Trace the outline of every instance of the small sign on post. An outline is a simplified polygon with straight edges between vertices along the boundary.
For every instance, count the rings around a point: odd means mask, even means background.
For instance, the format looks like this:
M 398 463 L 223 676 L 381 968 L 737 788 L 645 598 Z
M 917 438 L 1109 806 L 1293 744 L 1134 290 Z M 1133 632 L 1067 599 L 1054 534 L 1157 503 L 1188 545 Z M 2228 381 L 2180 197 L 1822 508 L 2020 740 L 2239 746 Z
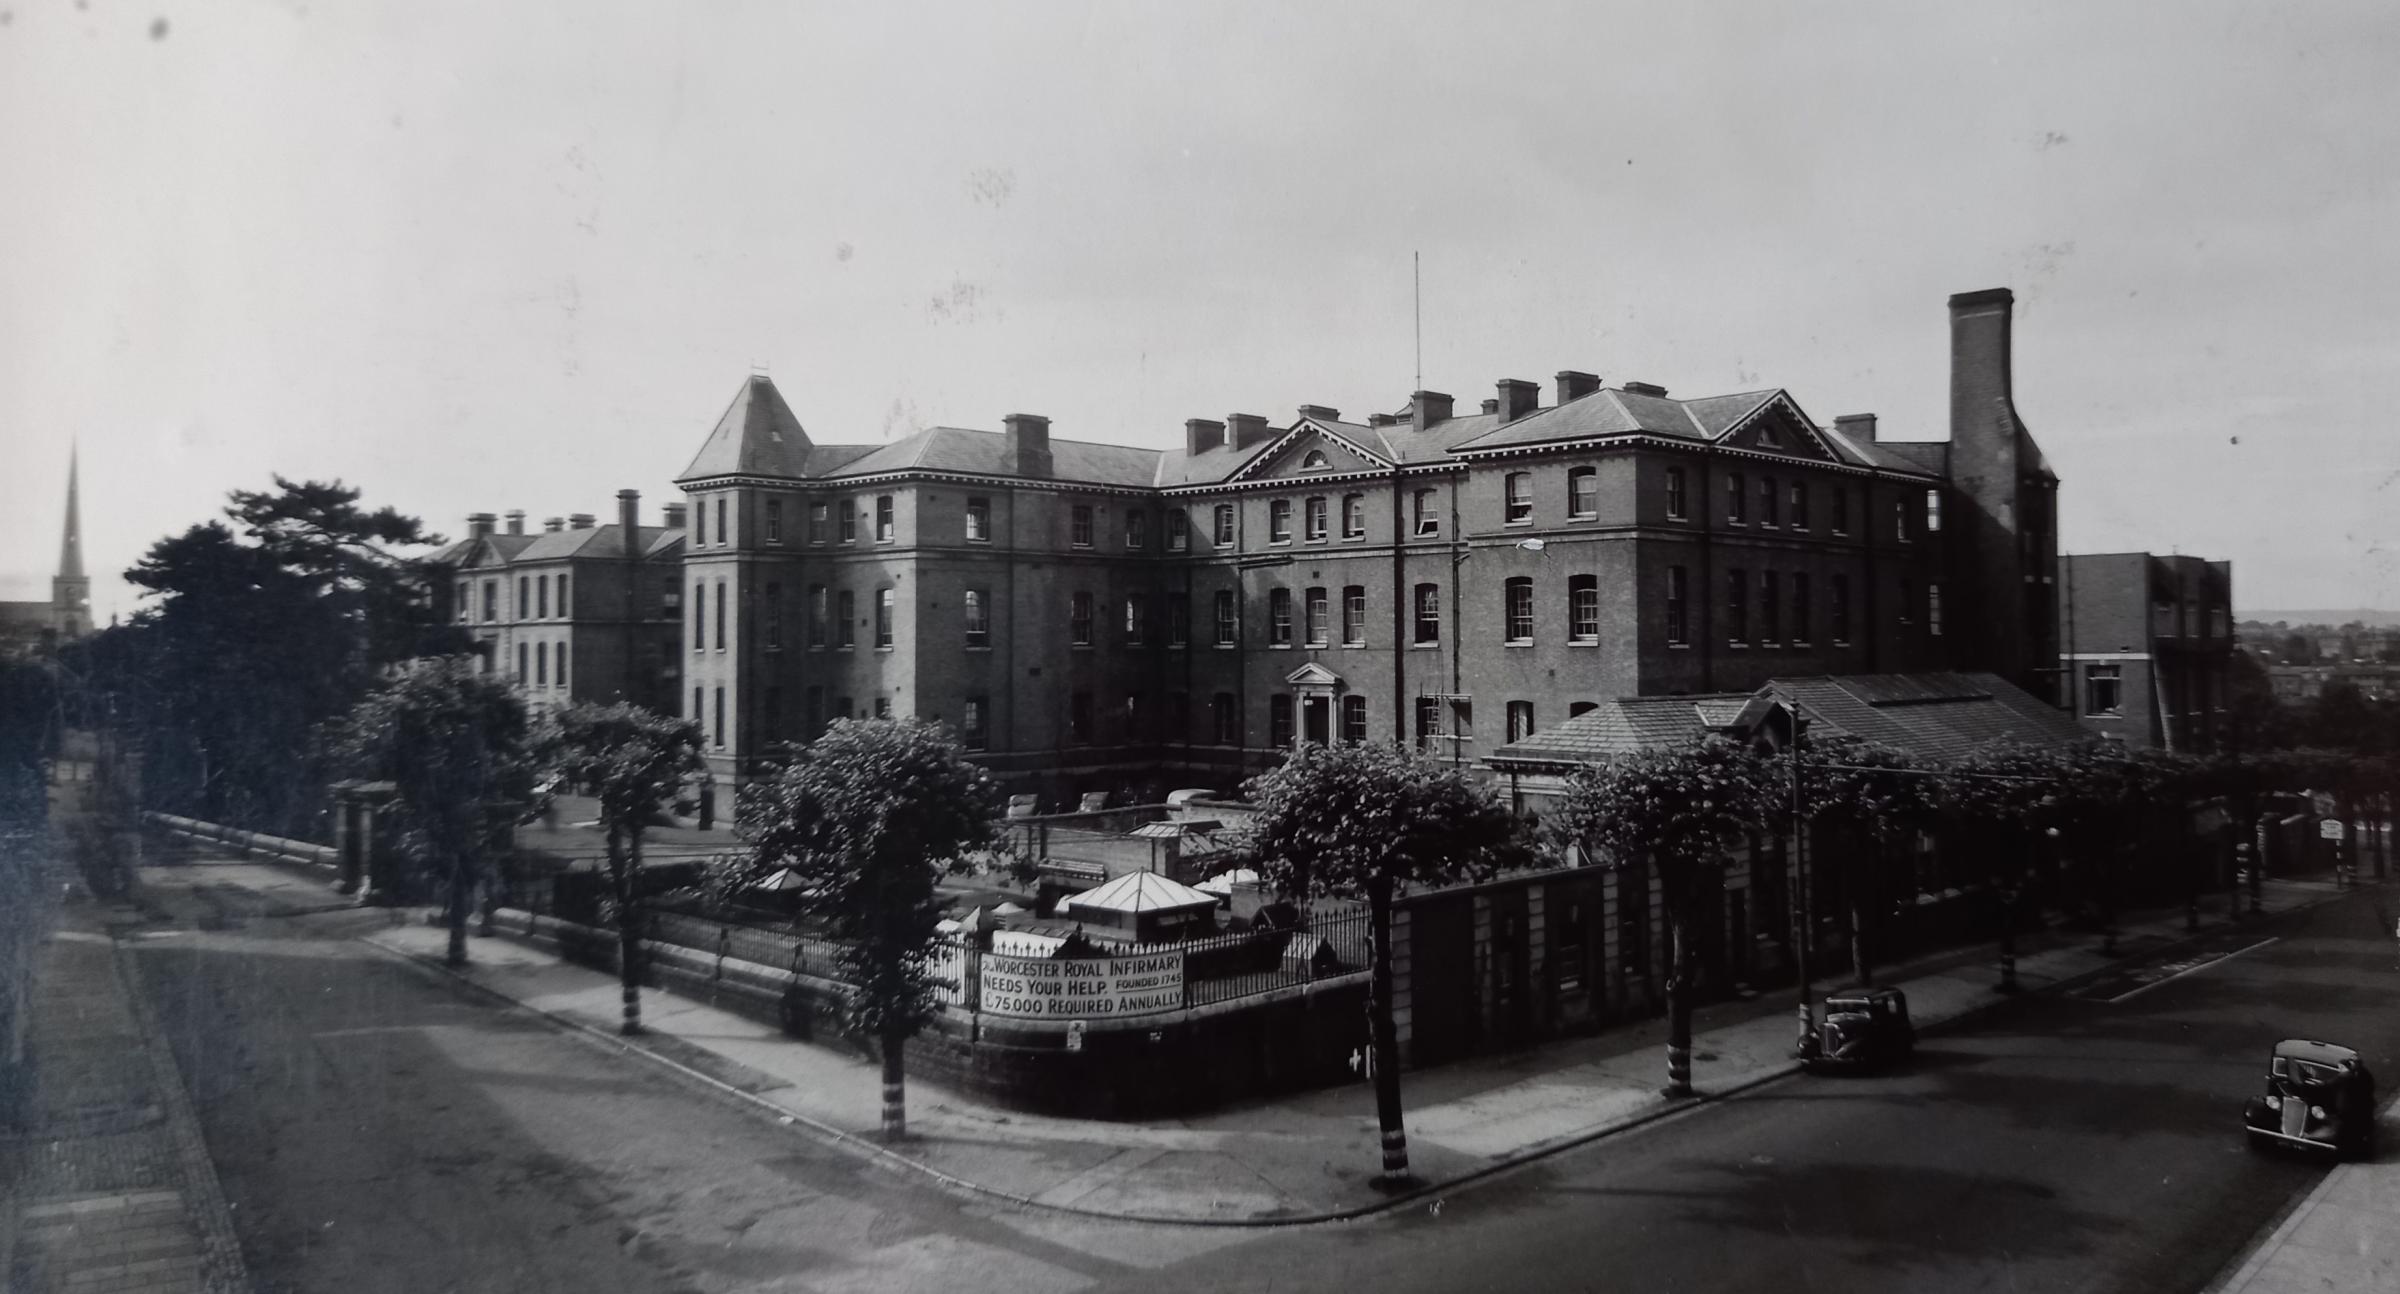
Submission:
M 2329 841 L 2341 841 L 2344 837 L 2344 824 L 2337 818 L 2325 818 L 2320 823 L 2320 838 Z
M 1085 1037 L 1085 1022 L 1081 1020 L 1069 1021 L 1066 1034 L 1066 1051 L 1079 1052 L 1083 1050 Z

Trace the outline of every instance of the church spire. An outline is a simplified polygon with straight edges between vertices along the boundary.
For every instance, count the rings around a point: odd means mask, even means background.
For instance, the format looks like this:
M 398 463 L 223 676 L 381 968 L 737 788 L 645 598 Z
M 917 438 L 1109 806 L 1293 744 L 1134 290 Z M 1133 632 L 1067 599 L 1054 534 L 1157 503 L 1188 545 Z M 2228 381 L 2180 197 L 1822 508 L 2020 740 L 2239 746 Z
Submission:
M 71 448 L 70 465 L 62 550 L 57 574 L 61 579 L 82 580 L 85 576 L 82 559 L 80 536 L 78 488 L 78 450 Z
M 85 574 L 81 550 L 78 477 L 79 453 L 71 448 L 66 512 L 59 568 L 53 580 L 52 626 L 61 640 L 71 640 L 88 634 L 92 628 L 90 617 L 90 582 Z

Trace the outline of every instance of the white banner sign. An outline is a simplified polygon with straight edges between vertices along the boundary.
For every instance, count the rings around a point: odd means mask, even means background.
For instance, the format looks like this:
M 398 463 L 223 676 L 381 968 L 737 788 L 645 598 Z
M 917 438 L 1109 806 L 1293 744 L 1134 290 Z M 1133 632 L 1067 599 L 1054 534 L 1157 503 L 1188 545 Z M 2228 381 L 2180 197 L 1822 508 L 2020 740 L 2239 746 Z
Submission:
M 1068 959 L 1033 959 L 984 954 L 980 970 L 980 1009 L 987 1014 L 1028 1018 L 1085 1019 L 1159 1013 L 1183 1008 L 1184 962 L 1180 951 L 1116 958 Z

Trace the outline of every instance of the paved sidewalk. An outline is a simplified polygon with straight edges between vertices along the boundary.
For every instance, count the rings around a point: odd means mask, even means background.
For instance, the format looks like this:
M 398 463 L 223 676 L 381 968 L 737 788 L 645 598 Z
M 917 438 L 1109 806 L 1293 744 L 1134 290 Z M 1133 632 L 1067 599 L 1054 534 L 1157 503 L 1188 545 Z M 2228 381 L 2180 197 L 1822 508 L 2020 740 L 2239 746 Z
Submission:
M 9 1187 L 0 1208 L 0 1288 L 34 1294 L 162 1294 L 248 1288 L 230 1219 L 174 1063 L 146 1008 L 121 972 L 109 926 L 141 919 L 131 908 L 100 905 L 87 898 L 70 903 L 36 959 L 30 1037 L 37 1077 L 25 1126 L 17 1133 L 0 1133 L 0 1179 Z
M 786 1038 L 776 1029 L 692 999 L 653 990 L 644 994 L 645 1037 L 617 1039 L 618 989 L 613 975 L 572 964 L 507 937 L 475 939 L 460 979 L 585 1031 L 609 1045 L 630 1047 L 867 1153 L 1006 1199 L 1118 1218 L 1221 1224 L 1273 1224 L 1364 1214 L 1396 1202 L 1371 1180 L 1380 1157 L 1371 1096 L 1364 1083 L 1256 1101 L 1187 1119 L 1133 1123 L 1063 1119 L 1006 1110 L 919 1079 L 909 1082 L 910 1139 L 894 1148 L 878 1142 L 880 1070 L 865 1059 Z M 1698 1013 L 1694 1051 L 1699 1101 L 1663 1099 L 1663 1021 L 1641 1021 L 1598 1035 L 1409 1073 L 1404 1083 L 1412 1167 L 1426 1185 L 1409 1199 L 1792 1073 L 1792 994 L 1710 1006 Z M 1991 950 L 1979 947 L 1888 969 L 1882 979 L 1905 988 L 1920 1028 L 1956 1021 L 2007 1000 L 1994 993 Z M 2092 935 L 2049 930 L 2022 939 L 2018 977 L 2028 993 L 2092 976 L 2112 966 Z M 322 881 L 265 864 L 219 862 L 205 869 L 216 882 L 257 889 L 290 911 L 322 905 Z M 365 936 L 372 945 L 438 969 L 446 936 L 413 918 Z M 2125 922 L 2120 939 L 2123 956 L 2153 953 L 2185 937 L 2181 908 Z M 2339 893 L 2330 881 L 2269 881 L 2265 908 L 2275 913 L 2330 900 Z
M 2394 1143 L 2400 1143 L 2400 1099 L 2392 1100 L 2379 1113 L 2379 1158 L 2371 1162 L 2338 1164 L 2240 1265 L 2209 1288 L 2211 1294 L 2323 1294 L 2400 1290 L 2400 1158 L 2394 1158 Z

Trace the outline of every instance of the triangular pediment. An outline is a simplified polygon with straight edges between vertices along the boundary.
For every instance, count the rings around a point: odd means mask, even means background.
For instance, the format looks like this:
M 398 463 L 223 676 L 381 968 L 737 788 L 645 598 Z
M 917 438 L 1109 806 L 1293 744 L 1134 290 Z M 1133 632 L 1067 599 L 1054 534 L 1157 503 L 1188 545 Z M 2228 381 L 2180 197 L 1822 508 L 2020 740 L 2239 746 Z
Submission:
M 1792 457 L 1805 460 L 1839 462 L 1845 459 L 1785 392 L 1777 391 L 1734 421 L 1714 439 L 1724 447 Z
M 1338 687 L 1342 681 L 1340 677 L 1316 662 L 1307 662 L 1286 676 L 1285 683 L 1297 686 Z
M 1317 477 L 1367 471 L 1389 471 L 1394 463 L 1363 445 L 1311 419 L 1303 419 L 1237 472 L 1235 480 L 1304 480 Z

